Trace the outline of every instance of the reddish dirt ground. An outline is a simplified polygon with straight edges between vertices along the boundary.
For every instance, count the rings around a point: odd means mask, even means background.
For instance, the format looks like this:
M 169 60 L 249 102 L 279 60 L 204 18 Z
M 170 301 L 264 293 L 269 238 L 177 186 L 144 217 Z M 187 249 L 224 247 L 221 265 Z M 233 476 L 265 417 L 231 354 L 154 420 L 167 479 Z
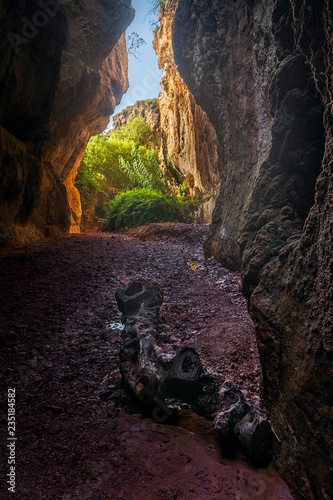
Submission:
M 15 451 L 16 495 L 18 499 L 47 499 L 202 500 L 273 500 L 292 499 L 287 487 L 277 474 L 274 463 L 265 468 L 253 468 L 240 454 L 227 458 L 217 444 L 209 424 L 187 412 L 176 425 L 160 425 L 149 416 L 141 416 L 123 391 L 118 370 L 118 356 L 121 345 L 121 319 L 115 300 L 115 290 L 139 276 L 156 281 L 162 286 L 164 294 L 159 334 L 161 347 L 175 352 L 184 344 L 196 347 L 206 368 L 237 384 L 254 402 L 259 403 L 260 368 L 253 327 L 246 309 L 246 304 L 239 290 L 240 276 L 224 269 L 213 259 L 204 260 L 201 246 L 208 227 L 164 223 L 122 234 L 96 233 L 73 235 L 66 239 L 44 241 L 27 248 L 1 252 L 0 270 L 1 410 L 0 419 L 1 441 L 1 498 L 9 498 L 8 486 L 7 409 L 7 389 L 14 388 L 16 392 L 16 447 Z

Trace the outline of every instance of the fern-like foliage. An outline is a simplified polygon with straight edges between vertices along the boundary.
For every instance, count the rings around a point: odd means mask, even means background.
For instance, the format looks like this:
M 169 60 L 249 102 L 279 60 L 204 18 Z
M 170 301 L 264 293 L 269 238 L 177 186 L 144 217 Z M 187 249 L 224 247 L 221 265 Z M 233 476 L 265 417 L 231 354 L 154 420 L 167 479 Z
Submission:
M 129 188 L 139 188 L 150 189 L 162 192 L 163 193 L 169 193 L 170 191 L 168 184 L 161 168 L 159 159 L 155 151 L 151 149 L 147 149 L 141 152 L 133 147 L 130 161 L 126 161 L 121 155 L 119 158 L 119 164 L 120 168 L 128 177 L 130 181 Z
M 138 189 L 117 195 L 111 203 L 107 218 L 102 229 L 105 231 L 110 231 L 135 227 L 152 223 L 163 222 L 193 222 L 193 203 L 176 196 L 164 195 L 162 193 L 146 189 Z

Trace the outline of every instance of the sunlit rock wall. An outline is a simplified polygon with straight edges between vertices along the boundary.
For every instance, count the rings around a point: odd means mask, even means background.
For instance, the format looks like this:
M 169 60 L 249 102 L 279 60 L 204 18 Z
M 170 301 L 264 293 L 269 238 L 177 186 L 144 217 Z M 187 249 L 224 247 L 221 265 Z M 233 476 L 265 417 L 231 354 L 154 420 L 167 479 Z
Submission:
M 4 130 L 1 136 L 1 148 L 3 160 L 0 166 L 2 186 L 7 186 L 14 173 L 21 173 L 17 183 L 17 189 L 2 195 L 0 221 L 1 245 L 20 245 L 44 236 L 66 234 L 71 226 L 73 230 L 78 230 L 81 210 L 78 192 L 73 186 L 75 175 L 90 136 L 103 130 L 121 97 L 128 87 L 127 74 L 127 56 L 125 38 L 122 34 L 131 21 L 133 16 L 130 0 L 114 0 L 106 3 L 101 0 L 87 1 L 82 0 L 64 1 L 48 0 L 12 3 L 0 0 L 2 66 L 0 70 L 0 125 Z M 23 194 L 28 192 L 30 197 L 28 206 Z M 43 182 L 48 178 L 48 189 L 44 191 Z M 35 175 L 30 175 L 30 167 L 33 163 Z M 23 160 L 17 165 L 18 154 Z M 69 195 L 64 197 L 64 185 Z M 24 149 L 29 160 L 24 157 Z
M 153 99 L 150 99 L 138 101 L 133 105 L 129 106 L 119 113 L 113 117 L 113 128 L 115 129 L 128 124 L 131 119 L 140 117 L 140 115 L 153 131 L 157 138 L 160 134 L 160 113 L 157 98 Z
M 175 11 L 176 2 L 172 0 L 164 2 L 160 12 L 160 25 L 155 36 L 154 47 L 158 57 L 159 66 L 163 69 L 163 73 L 161 82 L 162 90 L 158 99 L 161 121 L 161 137 L 160 154 L 161 158 L 168 159 L 178 168 L 185 177 L 189 174 L 194 176 L 194 191 L 213 195 L 210 201 L 204 205 L 202 222 L 210 223 L 215 201 L 215 195 L 219 185 L 222 168 L 219 143 L 215 131 L 206 114 L 196 102 L 192 94 L 179 74 L 175 63 L 172 44 L 172 27 Z
M 223 169 L 220 193 L 213 216 L 213 222 L 205 247 L 206 255 L 214 254 L 223 264 L 233 268 L 242 268 L 244 293 L 248 299 L 251 315 L 256 324 L 258 344 L 263 368 L 263 400 L 269 412 L 276 439 L 276 453 L 279 467 L 297 499 L 333 499 L 332 469 L 333 465 L 332 406 L 333 355 L 332 308 L 333 295 L 332 268 L 332 190 L 332 8 L 329 2 L 317 2 L 313 0 L 225 1 L 185 0 L 179 4 L 173 28 L 173 47 L 179 71 L 198 102 L 207 113 L 215 128 L 221 145 Z

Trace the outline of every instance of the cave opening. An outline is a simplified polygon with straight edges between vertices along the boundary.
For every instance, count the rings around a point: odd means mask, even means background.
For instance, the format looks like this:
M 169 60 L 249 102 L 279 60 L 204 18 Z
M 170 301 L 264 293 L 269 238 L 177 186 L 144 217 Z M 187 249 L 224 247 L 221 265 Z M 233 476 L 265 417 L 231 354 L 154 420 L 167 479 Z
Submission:
M 10 450 L 0 449 L 0 455 L 9 470 L 1 488 L 28 498 L 85 498 L 197 498 L 223 498 L 231 492 L 246 498 L 324 500 L 333 497 L 331 480 L 332 452 L 331 405 L 332 365 L 332 247 L 332 153 L 331 149 L 332 7 L 329 2 L 274 0 L 268 4 L 262 1 L 170 0 L 39 0 L 11 2 L 0 0 L 2 64 L 0 71 L 0 338 L 2 345 L 0 371 L 3 411 L 0 423 L 10 442 Z
M 78 171 L 74 186 L 80 193 L 82 212 L 70 231 L 74 231 L 103 223 L 101 229 L 116 230 L 157 222 L 210 223 L 221 175 L 221 164 L 219 147 L 216 133 L 207 116 L 197 103 L 181 77 L 175 64 L 172 43 L 172 24 L 178 2 L 147 2 L 133 1 L 136 14 L 126 34 L 129 69 L 128 73 L 129 81 L 127 90 L 116 108 L 107 128 L 99 135 L 91 138 Z

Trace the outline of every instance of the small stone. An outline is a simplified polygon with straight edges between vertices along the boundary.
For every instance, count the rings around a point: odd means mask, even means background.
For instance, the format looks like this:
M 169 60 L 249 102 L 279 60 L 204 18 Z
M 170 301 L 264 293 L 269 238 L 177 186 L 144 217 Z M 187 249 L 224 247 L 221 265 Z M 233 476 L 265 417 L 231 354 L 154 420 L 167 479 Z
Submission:
M 125 461 L 121 458 L 117 456 L 115 456 L 110 459 L 110 464 L 115 467 L 120 467 L 124 462 Z
M 12 326 L 15 328 L 17 328 L 21 329 L 28 328 L 28 325 L 27 324 L 15 323 L 14 325 L 14 322 Z
M 35 423 L 31 421 L 23 421 L 21 424 L 21 428 L 26 429 L 30 429 L 34 427 L 35 427 Z
M 111 390 L 106 390 L 108 391 L 103 391 L 103 392 L 99 394 L 100 399 L 103 399 L 101 400 L 106 401 L 111 395 L 112 397 L 113 391 Z
M 292 244 L 300 240 L 302 235 L 300 234 L 295 234 L 291 236 L 287 239 L 286 243 L 288 244 Z
M 37 375 L 38 376 L 34 376 L 33 380 L 36 382 L 39 382 L 43 380 L 43 378 L 41 376 Z
M 39 444 L 39 440 L 37 440 L 33 442 L 30 448 L 31 450 L 32 448 L 32 450 L 37 448 Z
M 30 366 L 32 368 L 36 368 L 38 364 L 38 362 L 36 358 L 32 358 L 34 359 L 30 359 L 26 361 L 26 365 Z

